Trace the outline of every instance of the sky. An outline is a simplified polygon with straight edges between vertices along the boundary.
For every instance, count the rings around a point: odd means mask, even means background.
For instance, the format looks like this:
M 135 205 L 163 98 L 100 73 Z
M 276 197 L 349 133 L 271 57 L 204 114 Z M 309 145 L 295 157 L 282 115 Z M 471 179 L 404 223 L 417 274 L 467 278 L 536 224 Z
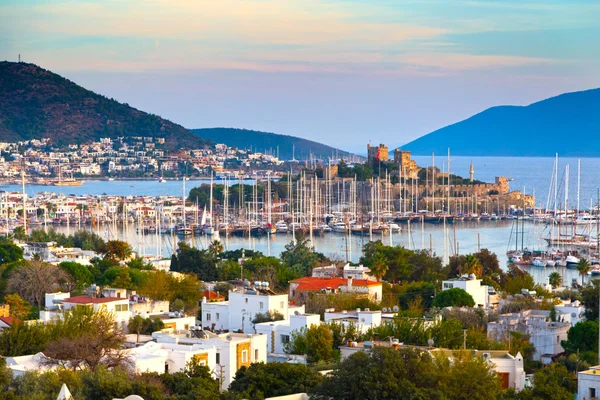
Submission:
M 600 87 L 600 1 L 594 0 L 445 0 L 143 0 L 1 0 L 0 5 L 0 60 L 17 60 L 17 56 L 62 75 L 87 88 L 191 128 L 212 127 L 236 127 L 286 134 L 311 139 L 347 150 L 364 153 L 367 143 L 386 143 L 391 149 L 446 125 L 460 121 L 491 106 L 507 104 L 524 105 L 561 93 Z

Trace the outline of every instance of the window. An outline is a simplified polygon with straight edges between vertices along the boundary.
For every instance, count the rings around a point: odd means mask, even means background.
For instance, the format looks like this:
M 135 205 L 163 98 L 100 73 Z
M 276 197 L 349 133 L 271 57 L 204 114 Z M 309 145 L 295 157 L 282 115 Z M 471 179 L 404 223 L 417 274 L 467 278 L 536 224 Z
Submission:
M 560 343 L 560 337 L 561 336 L 557 335 L 557 343 Z
M 220 353 L 216 353 L 216 364 L 220 364 Z
M 280 308 L 283 309 L 284 307 L 284 302 L 282 302 L 284 301 L 280 302 Z
M 452 289 L 453 287 L 453 283 L 445 283 L 443 284 L 444 288 L 445 289 Z
M 260 301 L 259 306 L 261 310 L 265 307 L 264 306 L 263 302 L 261 302 Z
M 218 321 L 220 316 L 219 313 L 216 313 L 216 320 Z
M 259 350 L 257 349 L 255 349 L 254 358 L 255 362 L 258 361 L 259 354 Z
M 128 311 L 129 307 L 128 308 L 128 304 L 118 304 L 116 305 L 115 306 L 115 312 Z
M 248 298 L 246 298 L 245 301 L 246 305 L 248 302 Z
M 243 350 L 242 353 L 242 361 L 243 363 L 247 363 L 248 361 L 248 350 Z
M 281 337 L 281 341 L 284 345 L 285 344 L 290 342 L 290 336 L 288 335 L 283 335 L 282 333 Z
M 209 321 L 211 320 L 211 315 L 212 314 L 208 313 L 206 315 L 206 320 Z

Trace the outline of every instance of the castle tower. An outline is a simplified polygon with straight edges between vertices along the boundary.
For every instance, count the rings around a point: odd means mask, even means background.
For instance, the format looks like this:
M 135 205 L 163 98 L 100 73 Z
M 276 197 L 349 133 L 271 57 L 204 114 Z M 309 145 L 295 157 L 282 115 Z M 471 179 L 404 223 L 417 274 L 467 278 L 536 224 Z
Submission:
M 474 180 L 474 167 L 472 161 L 470 164 L 469 175 L 469 177 L 471 184 Z

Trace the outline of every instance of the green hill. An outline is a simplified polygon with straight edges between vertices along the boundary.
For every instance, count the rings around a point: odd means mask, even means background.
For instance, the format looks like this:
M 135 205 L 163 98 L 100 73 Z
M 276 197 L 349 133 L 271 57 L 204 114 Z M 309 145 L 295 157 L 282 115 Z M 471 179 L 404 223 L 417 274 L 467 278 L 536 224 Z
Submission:
M 298 160 L 304 160 L 309 159 L 311 154 L 314 158 L 321 159 L 327 159 L 327 157 L 345 157 L 352 154 L 351 153 L 320 143 L 297 137 L 285 135 L 251 130 L 231 128 L 205 128 L 203 129 L 191 129 L 191 131 L 203 137 L 216 143 L 222 143 L 228 146 L 243 149 L 251 149 L 258 152 L 270 152 L 276 156 L 279 149 L 279 158 L 285 160 L 292 159 L 293 155 Z
M 577 92 L 567 93 L 525 106 L 500 106 L 490 108 L 465 120 L 440 129 L 419 138 L 401 147 L 419 155 L 428 155 L 432 152 L 444 155 L 449 147 L 453 155 L 474 156 L 554 156 L 556 152 L 562 156 L 585 157 L 600 157 L 600 88 Z
M 152 114 L 146 113 L 90 91 L 58 75 L 32 64 L 8 62 L 0 62 L 0 141 L 15 141 L 46 138 L 50 138 L 53 144 L 62 145 L 95 141 L 103 137 L 144 136 L 165 138 L 166 148 L 173 150 L 184 148 L 198 148 L 206 146 L 209 142 L 181 126 Z

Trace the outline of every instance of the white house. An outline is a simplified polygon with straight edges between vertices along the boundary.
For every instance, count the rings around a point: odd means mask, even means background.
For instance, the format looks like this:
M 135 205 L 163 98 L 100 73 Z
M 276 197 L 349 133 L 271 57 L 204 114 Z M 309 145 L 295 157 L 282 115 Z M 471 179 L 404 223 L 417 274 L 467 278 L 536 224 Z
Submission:
M 214 331 L 225 331 L 250 333 L 254 333 L 254 326 L 253 321 L 258 314 L 265 314 L 269 312 L 276 312 L 282 315 L 284 319 L 289 317 L 288 295 L 278 295 L 261 284 L 260 286 L 249 287 L 239 290 L 235 290 L 229 291 L 228 301 L 214 302 L 208 302 L 204 297 L 202 301 L 202 317 L 201 324 L 204 329 L 208 329 Z
M 570 322 L 572 326 L 584 320 L 585 320 L 584 314 L 585 308 L 578 300 L 571 302 L 564 302 L 560 305 L 556 305 L 555 308 L 559 315 L 558 318 L 560 320 L 564 320 L 564 322 Z
M 321 278 L 328 278 L 341 277 L 346 279 L 350 278 L 357 279 L 372 280 L 376 280 L 370 273 L 370 269 L 362 265 L 358 266 L 351 266 L 348 262 L 342 267 L 340 268 L 334 264 L 329 266 L 319 267 L 313 268 L 312 273 L 312 277 Z
M 541 361 L 545 363 L 549 362 L 552 356 L 562 353 L 564 350 L 561 345 L 561 341 L 567 339 L 567 333 L 571 326 L 570 322 L 551 322 L 549 316 L 549 311 L 541 310 L 526 310 L 519 313 L 504 314 L 500 315 L 498 321 L 488 323 L 487 328 L 488 337 L 498 341 L 508 340 L 510 332 L 514 331 L 528 334 L 531 342 L 535 348 L 534 360 Z
M 270 322 L 259 323 L 255 325 L 256 333 L 264 335 L 268 338 L 268 352 L 278 354 L 284 353 L 285 349 L 285 344 L 289 342 L 291 338 L 292 332 L 301 330 L 312 326 L 321 324 L 320 317 L 318 314 L 305 314 L 298 313 L 289 316 L 289 319 Z
M 75 296 L 64 299 L 62 302 L 64 310 L 69 310 L 77 306 L 91 306 L 95 312 L 102 310 L 106 310 L 114 315 L 116 325 L 125 331 L 131 315 L 129 304 L 129 300 L 126 296 L 125 298 L 109 297 L 98 298 L 86 296 Z
M 357 329 L 358 333 L 362 334 L 366 333 L 369 329 L 375 328 L 383 323 L 392 321 L 392 320 L 396 313 L 384 313 L 380 310 L 374 311 L 367 309 L 362 310 L 358 308 L 359 309 L 346 311 L 346 310 L 337 312 L 332 309 L 330 310 L 326 310 L 324 314 L 324 322 L 329 323 L 333 322 L 340 323 L 346 327 L 348 327 L 351 323 Z
M 222 389 L 227 389 L 234 377 L 237 370 L 254 362 L 266 362 L 267 350 L 267 336 L 261 335 L 234 333 L 216 334 L 199 329 L 192 329 L 188 331 L 176 333 L 172 330 L 165 330 L 153 333 L 156 343 L 151 342 L 138 348 L 130 350 L 134 356 L 137 372 L 174 372 L 181 371 L 189 360 L 193 358 L 210 369 L 216 379 L 223 382 Z
M 583 371 L 577 373 L 578 385 L 577 395 L 576 400 L 588 400 L 598 398 L 600 395 L 600 366 L 593 366 L 589 370 Z
M 490 297 L 488 285 L 482 285 L 481 280 L 476 278 L 474 274 L 462 275 L 460 278 L 448 280 L 444 280 L 442 283 L 442 291 L 443 291 L 455 288 L 459 288 L 470 294 L 475 302 L 475 306 L 486 308 L 490 307 Z

